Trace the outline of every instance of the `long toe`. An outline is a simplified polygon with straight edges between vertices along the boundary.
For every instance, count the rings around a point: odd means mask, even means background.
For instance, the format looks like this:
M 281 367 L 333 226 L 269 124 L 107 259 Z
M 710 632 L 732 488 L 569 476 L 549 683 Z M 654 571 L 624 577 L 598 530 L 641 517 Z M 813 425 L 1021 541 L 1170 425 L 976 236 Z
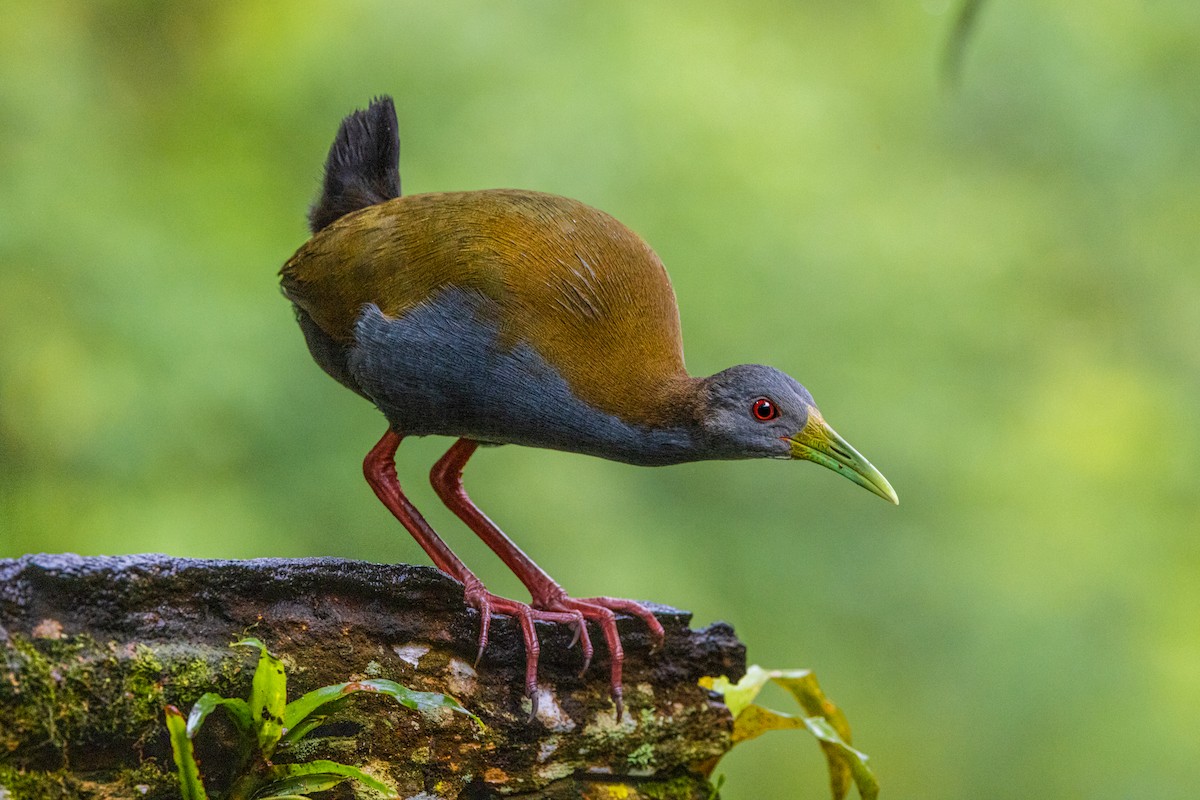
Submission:
M 540 653 L 540 645 L 536 633 L 535 622 L 540 621 L 571 625 L 578 631 L 584 654 L 585 664 L 592 658 L 592 645 L 586 629 L 586 614 L 581 610 L 572 608 L 554 609 L 535 608 L 527 604 L 490 593 L 476 580 L 465 591 L 464 598 L 466 605 L 476 609 L 481 614 L 480 639 L 477 661 L 482 657 L 488 641 L 492 614 L 501 614 L 513 617 L 520 627 L 526 654 L 525 677 L 525 694 L 531 701 L 531 719 L 536 716 L 538 708 L 537 678 Z
M 484 589 L 481 583 L 476 580 L 474 585 L 468 585 L 465 592 L 464 600 L 466 605 L 477 610 L 480 618 L 480 624 L 478 646 L 474 666 L 478 667 L 488 644 L 492 615 L 495 610 L 492 603 L 493 596 Z
M 610 652 L 611 686 L 611 692 L 616 710 L 616 717 L 619 722 L 623 716 L 623 670 L 624 654 L 616 624 L 615 614 L 610 610 L 601 606 L 592 605 L 591 608 L 598 609 L 600 613 L 595 613 L 591 616 L 599 625 L 603 633 Z M 590 604 L 579 602 L 580 606 L 589 606 Z
M 591 663 L 594 651 L 589 632 L 588 632 L 586 619 L 582 613 L 577 611 L 578 619 L 572 641 L 568 647 L 569 650 L 576 642 L 580 643 L 583 658 L 579 674 L 581 678 L 586 674 L 587 670 Z
M 580 600 L 582 602 L 607 608 L 613 611 L 623 613 L 640 618 L 646 625 L 650 634 L 652 651 L 657 651 L 663 646 L 665 639 L 665 630 L 655 615 L 644 605 L 632 600 L 608 597 L 594 597 Z
M 583 618 L 596 623 L 603 634 L 610 652 L 611 692 L 619 721 L 623 716 L 623 672 L 624 652 L 616 624 L 615 611 L 641 618 L 650 632 L 652 651 L 661 648 L 665 638 L 665 632 L 661 624 L 650 610 L 638 602 L 621 598 L 601 597 L 582 599 L 571 598 L 555 586 L 555 591 L 534 599 L 533 608 L 547 612 L 575 612 L 581 614 Z M 587 669 L 591 657 L 590 646 L 584 638 L 585 659 L 583 671 Z M 586 638 L 586 629 L 581 636 Z
M 554 610 L 569 609 L 580 613 L 585 619 L 595 622 L 601 630 L 610 653 L 611 691 L 617 713 L 617 719 L 621 720 L 623 713 L 623 693 L 622 678 L 624 655 L 623 648 L 617 628 L 615 615 L 613 611 L 601 604 L 560 595 L 547 603 Z M 591 659 L 587 659 L 584 666 L 585 671 Z

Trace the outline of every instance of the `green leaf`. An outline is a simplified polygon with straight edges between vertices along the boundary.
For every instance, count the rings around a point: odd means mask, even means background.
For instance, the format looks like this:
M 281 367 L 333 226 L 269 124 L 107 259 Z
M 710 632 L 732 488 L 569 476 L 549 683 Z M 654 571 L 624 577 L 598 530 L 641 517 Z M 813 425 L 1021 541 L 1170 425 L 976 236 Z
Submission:
M 816 737 L 827 758 L 832 796 L 837 800 L 844 798 L 852 780 L 862 800 L 875 800 L 879 791 L 878 782 L 866 764 L 867 756 L 851 746 L 850 727 L 842 711 L 824 694 L 811 670 L 769 671 L 755 665 L 749 667 L 744 678 L 734 685 L 724 677 L 701 679 L 701 685 L 721 694 L 734 717 L 733 741 L 735 745 L 771 730 L 804 728 Z M 795 716 L 767 709 L 753 703 L 767 682 L 774 682 L 791 693 L 808 716 Z
M 311 714 L 323 706 L 347 695 L 349 687 L 354 686 L 354 682 L 348 682 L 339 684 L 324 686 L 307 693 L 286 705 L 283 716 L 283 725 L 290 732 Z
M 757 737 L 771 730 L 798 729 L 807 730 L 817 737 L 827 760 L 832 794 L 835 800 L 841 800 L 848 790 L 851 782 L 851 769 L 840 752 L 822 736 L 817 735 L 818 730 L 829 730 L 836 736 L 836 732 L 824 718 L 795 716 L 772 710 L 756 704 L 746 707 L 735 721 L 732 739 L 734 745 Z
M 267 800 L 271 798 L 279 799 L 284 797 L 305 796 L 311 793 L 330 789 L 346 781 L 347 777 L 334 774 L 320 773 L 285 778 L 265 785 L 253 795 L 254 800 Z
M 830 763 L 831 782 L 835 798 L 843 798 L 848 790 L 848 782 L 843 778 L 839 784 L 834 767 L 835 760 L 842 764 L 844 770 L 848 770 L 861 797 L 865 800 L 875 800 L 879 792 L 879 786 L 877 780 L 866 764 L 868 757 L 848 744 L 829 721 L 822 717 L 806 717 L 804 721 L 809 730 L 820 740 Z
M 282 661 L 272 655 L 261 641 L 251 637 L 238 642 L 233 646 L 254 646 L 260 648 L 260 655 L 253 679 L 249 705 L 260 749 L 264 758 L 270 758 L 283 733 L 283 717 L 286 704 L 286 674 Z
M 292 727 L 285 727 L 285 732 L 280 745 L 296 743 L 321 724 L 331 715 L 337 713 L 347 702 L 349 695 L 324 704 L 318 710 L 311 713 Z M 285 712 L 285 724 L 288 716 Z
M 771 680 L 789 691 L 808 715 L 826 718 L 834 728 L 847 743 L 851 742 L 851 734 L 849 725 L 843 712 L 824 694 L 811 670 L 797 670 L 795 671 L 774 671 L 770 672 Z
M 283 714 L 283 726 L 290 731 L 307 717 L 325 704 L 356 692 L 375 692 L 391 697 L 405 707 L 421 711 L 429 711 L 439 708 L 449 708 L 457 712 L 467 714 L 482 725 L 478 717 L 468 711 L 452 697 L 439 693 L 422 692 L 409 689 L 394 681 L 383 679 L 371 679 L 362 681 L 355 681 L 318 688 L 289 703 Z
M 347 779 L 353 779 L 389 798 L 399 797 L 395 789 L 356 767 L 327 760 L 316 760 L 301 764 L 280 765 L 272 767 L 268 774 L 272 782 L 255 794 L 255 798 L 279 797 L 284 794 L 305 793 L 324 790 L 337 785 Z
M 165 707 L 165 716 L 175 762 L 177 767 L 182 796 L 183 800 L 208 800 L 195 758 L 191 740 L 187 730 L 188 726 L 181 711 L 174 706 L 169 705 Z
M 757 737 L 771 730 L 798 729 L 803 730 L 807 729 L 804 718 L 777 712 L 755 704 L 747 707 L 736 717 L 732 738 L 735 745 Z
M 225 698 L 215 693 L 205 693 L 193 706 L 187 721 L 187 737 L 193 738 L 209 714 L 218 707 L 224 706 L 241 733 L 249 736 L 253 730 L 253 720 L 249 705 L 245 701 L 238 698 Z
M 740 715 L 745 708 L 751 705 L 763 687 L 770 679 L 771 673 L 757 665 L 750 665 L 741 680 L 734 684 L 724 676 L 714 678 L 708 677 L 702 678 L 700 682 L 702 686 L 717 692 L 723 696 L 724 701 L 735 719 Z
M 255 637 L 244 637 L 244 638 L 230 645 L 235 647 L 240 646 L 248 646 L 257 647 L 261 650 L 267 649 L 265 644 L 262 641 Z
M 844 714 L 822 691 L 814 674 L 808 670 L 772 672 L 772 680 L 789 691 L 809 716 L 805 720 L 806 726 L 820 742 L 828 763 L 833 796 L 839 800 L 847 794 L 852 777 L 861 797 L 869 800 L 878 793 L 878 783 L 865 764 L 867 756 L 850 747 L 851 731 Z M 834 736 L 823 735 L 817 731 L 827 731 Z

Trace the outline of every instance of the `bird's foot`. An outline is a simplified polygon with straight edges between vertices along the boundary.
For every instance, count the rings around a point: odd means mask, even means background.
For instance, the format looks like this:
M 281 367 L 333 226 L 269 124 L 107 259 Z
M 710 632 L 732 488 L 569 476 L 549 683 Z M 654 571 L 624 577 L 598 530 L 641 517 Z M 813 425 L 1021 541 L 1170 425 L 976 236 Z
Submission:
M 477 610 L 480 615 L 480 628 L 479 645 L 475 662 L 477 667 L 489 641 L 491 619 L 493 614 L 503 614 L 514 618 L 520 627 L 526 651 L 525 695 L 531 700 L 530 719 L 535 716 L 538 708 L 537 675 L 540 647 L 534 626 L 535 621 L 543 621 L 569 624 L 576 630 L 571 646 L 577 641 L 581 643 L 585 667 L 591 660 L 593 649 L 587 630 L 584 614 L 576 610 L 536 608 L 528 604 L 502 597 L 489 592 L 478 579 L 471 576 L 465 584 L 464 600 L 466 605 Z
M 585 622 L 591 620 L 599 626 L 610 652 L 611 691 L 618 721 L 623 717 L 623 691 L 622 676 L 624 653 L 616 624 L 616 613 L 624 613 L 641 618 L 650 630 L 654 651 L 663 645 L 665 633 L 661 624 L 649 609 L 635 601 L 610 597 L 572 598 L 556 585 L 541 592 L 528 604 L 502 597 L 487 591 L 481 582 L 473 577 L 467 581 L 464 596 L 465 603 L 480 612 L 481 624 L 476 664 L 481 659 L 488 642 L 492 614 L 503 614 L 513 617 L 520 627 L 526 650 L 525 692 L 531 702 L 531 718 L 536 715 L 538 706 L 537 691 L 537 672 L 540 648 L 534 625 L 537 620 L 572 625 L 575 633 L 570 646 L 580 642 L 583 656 L 581 677 L 590 665 L 594 650 Z
M 597 597 L 581 599 L 573 598 L 555 584 L 534 595 L 532 607 L 542 613 L 577 614 L 581 619 L 596 622 L 603 634 L 610 653 L 611 691 L 618 721 L 623 717 L 623 689 L 622 674 L 624 654 L 616 624 L 616 611 L 641 618 L 646 624 L 651 634 L 653 651 L 662 646 L 665 634 L 661 624 L 649 609 L 635 601 L 608 597 Z M 579 630 L 583 631 L 585 659 L 580 672 L 581 677 L 586 671 L 591 661 L 591 646 L 586 641 L 586 624 L 581 624 Z

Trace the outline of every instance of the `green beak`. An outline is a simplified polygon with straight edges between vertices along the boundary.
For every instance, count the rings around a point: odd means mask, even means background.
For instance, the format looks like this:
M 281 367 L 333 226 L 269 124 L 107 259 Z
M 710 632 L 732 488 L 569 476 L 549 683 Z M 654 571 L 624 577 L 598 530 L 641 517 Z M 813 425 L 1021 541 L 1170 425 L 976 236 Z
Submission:
M 794 436 L 784 439 L 790 443 L 792 458 L 812 461 L 834 471 L 892 503 L 898 504 L 898 498 L 893 488 L 882 474 L 828 425 L 816 409 L 812 408 L 804 428 Z

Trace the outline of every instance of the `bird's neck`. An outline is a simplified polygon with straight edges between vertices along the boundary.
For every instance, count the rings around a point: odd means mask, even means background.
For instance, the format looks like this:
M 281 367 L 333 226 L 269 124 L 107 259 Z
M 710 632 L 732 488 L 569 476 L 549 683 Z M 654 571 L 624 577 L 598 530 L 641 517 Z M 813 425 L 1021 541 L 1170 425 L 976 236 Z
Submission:
M 705 457 L 705 439 L 700 417 L 703 383 L 684 374 L 653 386 L 645 386 L 635 416 L 602 410 L 573 400 L 557 407 L 566 413 L 556 420 L 542 418 L 537 430 L 525 443 L 582 453 L 643 466 L 661 466 L 697 460 Z
M 664 377 L 656 386 L 646 386 L 641 396 L 637 418 L 629 420 L 636 424 L 657 428 L 690 428 L 700 420 L 701 402 L 704 379 L 693 378 L 685 373 Z
M 596 453 L 607 458 L 645 465 L 667 465 L 696 460 L 704 457 L 705 441 L 702 420 L 704 389 L 704 379 L 695 379 L 684 373 L 663 379 L 657 386 L 647 386 L 642 394 L 636 418 L 614 417 L 621 421 L 626 434 L 608 439 L 605 445 L 606 453 Z

